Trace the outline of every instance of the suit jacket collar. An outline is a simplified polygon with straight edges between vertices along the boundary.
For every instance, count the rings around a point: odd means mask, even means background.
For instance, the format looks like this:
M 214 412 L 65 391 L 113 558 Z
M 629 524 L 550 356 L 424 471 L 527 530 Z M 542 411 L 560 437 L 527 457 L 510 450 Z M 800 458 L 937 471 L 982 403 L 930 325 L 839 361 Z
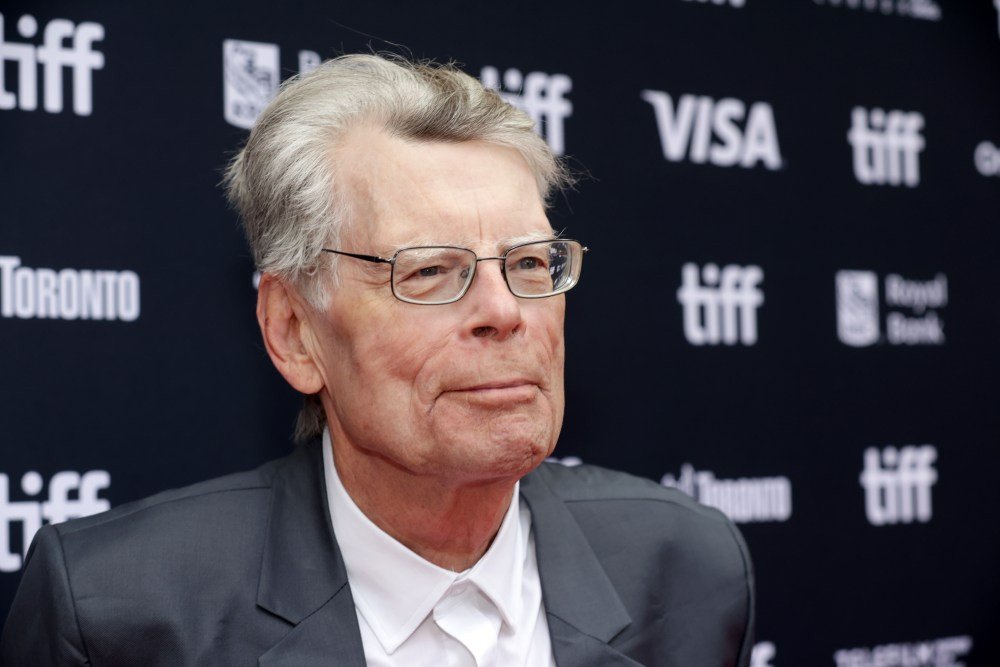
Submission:
M 335 657 L 338 665 L 365 665 L 364 652 L 344 563 L 335 540 L 328 510 L 320 440 L 301 446 L 278 466 L 272 486 L 272 499 L 263 553 L 257 600 L 258 606 L 296 626 L 277 644 L 259 658 L 259 665 L 293 665 L 326 664 Z M 632 620 L 572 514 L 550 486 L 544 466 L 521 479 L 521 494 L 530 507 L 540 579 L 554 655 L 558 667 L 581 667 L 585 665 L 632 666 L 637 664 L 608 645 Z
M 258 606 L 284 619 L 295 626 L 281 641 L 259 658 L 259 665 L 290 665 L 328 664 L 335 657 L 338 665 L 365 665 L 364 652 L 354 604 L 348 584 L 345 566 L 335 540 L 327 506 L 320 440 L 300 447 L 279 465 L 272 484 L 272 501 L 265 540 L 257 598 Z
M 521 480 L 521 495 L 529 504 L 538 565 L 551 642 L 556 663 L 560 666 L 638 666 L 635 662 L 607 644 L 631 623 L 631 618 L 580 527 L 562 499 L 558 497 L 549 482 L 551 476 L 544 465 Z

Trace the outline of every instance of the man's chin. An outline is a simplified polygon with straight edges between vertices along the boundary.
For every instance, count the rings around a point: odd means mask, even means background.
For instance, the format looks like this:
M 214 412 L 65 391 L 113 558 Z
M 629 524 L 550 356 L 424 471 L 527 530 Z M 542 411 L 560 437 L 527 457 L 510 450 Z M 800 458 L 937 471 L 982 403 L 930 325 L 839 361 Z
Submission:
M 497 407 L 487 403 L 457 399 L 445 394 L 437 402 L 433 410 L 434 428 L 441 444 L 445 443 L 453 464 L 464 472 L 484 479 L 495 478 L 520 478 L 538 466 L 553 450 L 557 425 L 553 423 L 555 416 L 551 405 L 537 388 L 533 388 L 534 395 L 530 400 Z
M 540 465 L 549 454 L 552 448 L 548 440 L 540 437 L 537 432 L 519 434 L 508 432 L 502 435 L 495 433 L 482 433 L 451 441 L 453 473 L 468 483 L 487 483 L 505 481 L 516 481 Z

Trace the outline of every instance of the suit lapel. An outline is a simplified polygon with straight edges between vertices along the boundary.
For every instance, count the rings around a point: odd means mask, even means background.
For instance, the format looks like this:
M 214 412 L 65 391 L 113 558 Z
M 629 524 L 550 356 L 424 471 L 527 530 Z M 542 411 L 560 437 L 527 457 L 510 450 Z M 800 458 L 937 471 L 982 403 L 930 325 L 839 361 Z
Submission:
M 257 605 L 295 626 L 281 641 L 260 657 L 259 665 L 291 665 L 330 664 L 336 658 L 338 665 L 365 665 L 364 654 L 354 603 L 348 586 L 346 570 L 334 538 L 328 510 L 320 440 L 298 448 L 277 472 L 273 484 L 273 495 L 259 581 Z
M 521 480 L 521 494 L 530 507 L 538 566 L 554 657 L 558 667 L 611 666 L 634 667 L 639 664 L 607 644 L 631 623 L 631 618 L 579 526 L 561 498 L 555 495 L 547 480 L 548 475 L 544 465 Z
M 357 629 L 355 605 L 346 586 L 329 601 L 294 627 L 282 640 L 259 658 L 258 667 L 302 667 L 306 665 L 344 665 L 364 667 L 365 659 L 361 639 Z
M 641 664 L 628 657 L 606 643 L 588 635 L 550 613 L 547 617 L 553 654 L 558 667 L 642 667 Z

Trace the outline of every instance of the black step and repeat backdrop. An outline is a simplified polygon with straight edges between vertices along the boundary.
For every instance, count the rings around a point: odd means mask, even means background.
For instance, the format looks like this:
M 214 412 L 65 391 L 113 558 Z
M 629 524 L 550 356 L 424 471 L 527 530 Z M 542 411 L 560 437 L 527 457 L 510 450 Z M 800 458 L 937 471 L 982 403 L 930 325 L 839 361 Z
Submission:
M 253 269 L 237 222 L 217 186 L 221 169 L 281 80 L 341 52 L 382 50 L 455 61 L 536 119 L 539 132 L 583 176 L 578 187 L 555 202 L 553 225 L 590 245 L 584 280 L 568 299 L 568 411 L 558 454 L 564 464 L 596 463 L 659 480 L 723 510 L 741 526 L 755 558 L 759 588 L 756 666 L 902 667 L 1000 664 L 1000 426 L 997 379 L 1000 374 L 1000 20 L 993 0 L 666 0 L 656 3 L 406 3 L 246 2 L 184 7 L 175 3 L 5 2 L 0 47 L 0 622 L 15 590 L 27 545 L 40 525 L 102 510 L 161 490 L 257 464 L 288 452 L 297 399 L 269 364 L 256 331 Z

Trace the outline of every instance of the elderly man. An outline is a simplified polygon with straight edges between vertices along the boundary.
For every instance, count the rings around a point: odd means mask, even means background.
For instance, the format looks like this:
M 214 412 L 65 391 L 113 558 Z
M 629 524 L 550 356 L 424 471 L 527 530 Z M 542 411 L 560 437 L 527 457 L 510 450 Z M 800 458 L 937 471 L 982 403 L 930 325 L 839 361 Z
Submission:
M 748 665 L 753 632 L 752 572 L 739 532 L 723 516 L 657 484 L 593 467 L 541 464 L 554 449 L 563 420 L 564 296 L 579 280 L 585 248 L 552 232 L 544 201 L 567 177 L 526 116 L 456 69 L 364 56 L 344 56 L 286 84 L 259 120 L 227 174 L 231 198 L 242 215 L 261 277 L 257 314 L 266 348 L 278 371 L 307 398 L 296 431 L 302 444 L 293 455 L 259 469 L 167 493 L 38 532 L 3 638 L 5 664 L 230 665 L 626 665 L 725 666 Z

